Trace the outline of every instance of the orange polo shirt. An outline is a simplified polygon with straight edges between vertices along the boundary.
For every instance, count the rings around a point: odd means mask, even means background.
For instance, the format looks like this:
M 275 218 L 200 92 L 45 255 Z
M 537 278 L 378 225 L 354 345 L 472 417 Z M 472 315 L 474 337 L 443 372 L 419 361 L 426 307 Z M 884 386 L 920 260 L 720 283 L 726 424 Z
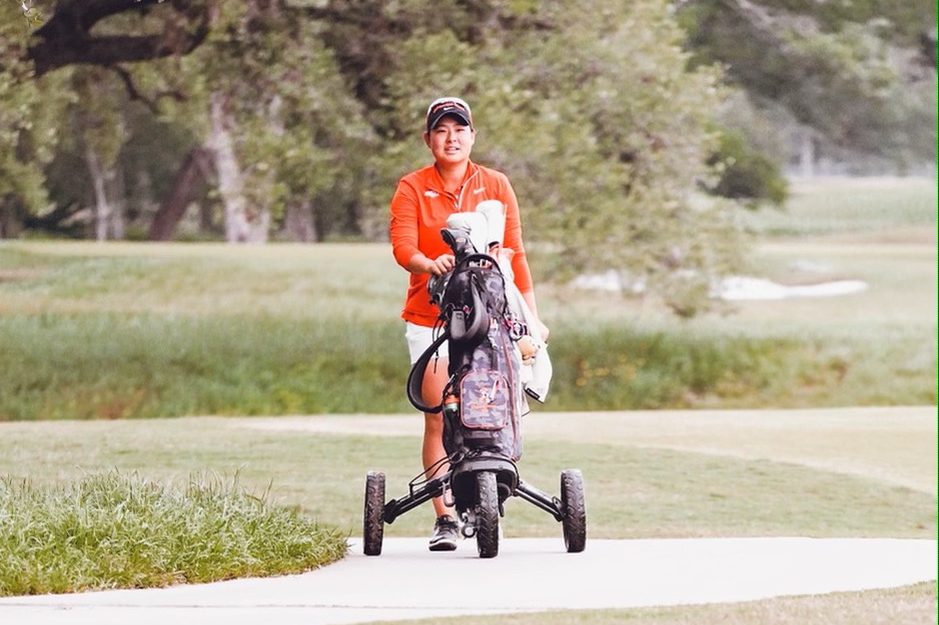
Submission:
M 453 213 L 474 211 L 477 205 L 486 200 L 499 200 L 506 205 L 506 219 L 503 246 L 514 250 L 512 265 L 516 285 L 523 294 L 534 288 L 524 249 L 518 203 L 515 193 L 507 177 L 501 172 L 470 162 L 463 184 L 457 194 L 445 192 L 443 182 L 435 166 L 431 165 L 411 173 L 401 179 L 391 202 L 390 238 L 396 262 L 406 269 L 410 259 L 419 252 L 432 259 L 453 252 L 440 237 L 440 230 L 445 227 L 447 218 Z M 411 274 L 408 291 L 401 317 L 418 325 L 433 326 L 439 315 L 439 308 L 430 302 L 427 285 L 430 274 Z

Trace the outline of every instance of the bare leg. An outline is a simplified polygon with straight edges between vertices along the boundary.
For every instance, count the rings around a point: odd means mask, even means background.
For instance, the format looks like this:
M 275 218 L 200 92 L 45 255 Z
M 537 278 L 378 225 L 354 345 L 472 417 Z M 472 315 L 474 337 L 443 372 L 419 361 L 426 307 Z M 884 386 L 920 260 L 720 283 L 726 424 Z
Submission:
M 443 429 L 443 422 L 441 413 L 425 413 L 425 422 L 422 449 L 422 460 L 425 471 L 447 455 L 442 442 Z M 448 379 L 448 361 L 444 357 L 429 365 L 425 371 L 422 387 L 424 402 L 430 405 L 435 405 L 441 401 L 444 387 Z M 437 518 L 446 514 L 454 515 L 454 511 L 445 505 L 442 497 L 436 497 L 432 501 Z M 448 464 L 442 463 L 432 474 L 425 473 L 427 478 L 434 477 L 445 472 L 448 468 Z

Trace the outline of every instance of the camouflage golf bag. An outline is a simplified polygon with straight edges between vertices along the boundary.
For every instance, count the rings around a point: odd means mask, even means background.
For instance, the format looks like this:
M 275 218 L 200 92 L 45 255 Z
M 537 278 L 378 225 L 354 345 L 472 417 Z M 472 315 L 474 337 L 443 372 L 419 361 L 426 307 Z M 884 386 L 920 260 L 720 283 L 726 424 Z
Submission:
M 489 255 L 477 253 L 465 232 L 445 228 L 440 233 L 454 252 L 456 263 L 452 271 L 441 277 L 432 279 L 429 285 L 431 299 L 439 306 L 438 337 L 413 366 L 408 381 L 408 396 L 414 406 L 423 412 L 443 412 L 444 446 L 450 458 L 489 452 L 517 461 L 521 455 L 520 419 L 526 406 L 520 378 L 521 358 L 515 342 L 520 336 L 520 326 L 507 302 L 505 279 L 496 260 Z M 424 371 L 444 341 L 449 343 L 449 379 L 439 405 L 424 406 L 420 390 Z

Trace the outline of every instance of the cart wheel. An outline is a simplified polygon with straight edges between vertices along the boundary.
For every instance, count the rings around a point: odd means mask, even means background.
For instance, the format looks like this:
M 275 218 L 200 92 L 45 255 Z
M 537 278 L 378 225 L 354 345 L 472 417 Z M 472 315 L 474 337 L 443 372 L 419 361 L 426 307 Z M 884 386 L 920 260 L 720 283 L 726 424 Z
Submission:
M 492 558 L 499 554 L 499 506 L 496 473 L 489 471 L 481 471 L 476 474 L 478 501 L 476 519 L 476 537 L 478 553 L 481 558 Z
M 576 469 L 569 469 L 562 472 L 560 479 L 562 522 L 564 542 L 568 553 L 579 553 L 585 549 L 586 537 L 586 518 L 584 485 L 581 471 Z
M 367 473 L 364 512 L 364 537 L 363 550 L 365 555 L 376 556 L 381 554 L 383 537 L 384 521 L 383 516 L 385 492 L 385 474 L 380 472 L 371 472 Z

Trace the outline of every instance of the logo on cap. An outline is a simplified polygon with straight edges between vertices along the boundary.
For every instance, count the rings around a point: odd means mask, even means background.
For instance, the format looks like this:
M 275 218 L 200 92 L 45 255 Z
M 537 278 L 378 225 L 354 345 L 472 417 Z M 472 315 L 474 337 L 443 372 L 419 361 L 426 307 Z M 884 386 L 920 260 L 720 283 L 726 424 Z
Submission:
M 472 116 L 470 108 L 468 104 L 460 98 L 450 97 L 444 97 L 436 100 L 428 107 L 426 119 L 428 131 L 432 130 L 444 116 L 451 115 L 456 117 L 467 125 L 472 126 Z

